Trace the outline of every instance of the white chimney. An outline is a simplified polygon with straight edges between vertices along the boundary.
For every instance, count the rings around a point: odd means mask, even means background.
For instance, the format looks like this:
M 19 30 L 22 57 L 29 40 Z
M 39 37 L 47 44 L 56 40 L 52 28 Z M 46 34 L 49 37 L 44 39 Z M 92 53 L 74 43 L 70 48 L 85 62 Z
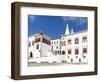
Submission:
M 73 27 L 71 30 L 71 34 L 73 34 Z
M 67 35 L 71 32 L 69 32 L 69 28 L 68 23 L 66 26 L 65 35 Z

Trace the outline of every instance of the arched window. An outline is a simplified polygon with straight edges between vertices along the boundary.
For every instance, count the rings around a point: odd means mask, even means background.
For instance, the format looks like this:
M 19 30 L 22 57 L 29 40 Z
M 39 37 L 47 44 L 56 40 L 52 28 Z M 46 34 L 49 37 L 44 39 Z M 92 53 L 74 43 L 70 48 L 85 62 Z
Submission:
M 30 57 L 32 58 L 33 57 L 33 53 L 31 51 L 30 53 Z
M 73 59 L 71 59 L 71 62 L 73 62 Z
M 62 55 L 66 54 L 65 53 L 65 51 L 62 51 Z

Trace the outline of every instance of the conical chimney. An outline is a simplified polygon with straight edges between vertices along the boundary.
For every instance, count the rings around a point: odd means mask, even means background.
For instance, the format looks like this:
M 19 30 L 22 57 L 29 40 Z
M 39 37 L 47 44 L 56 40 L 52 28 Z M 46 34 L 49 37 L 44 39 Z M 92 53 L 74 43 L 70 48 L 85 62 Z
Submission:
M 69 32 L 69 28 L 68 23 L 66 26 L 65 35 L 67 35 L 71 32 Z

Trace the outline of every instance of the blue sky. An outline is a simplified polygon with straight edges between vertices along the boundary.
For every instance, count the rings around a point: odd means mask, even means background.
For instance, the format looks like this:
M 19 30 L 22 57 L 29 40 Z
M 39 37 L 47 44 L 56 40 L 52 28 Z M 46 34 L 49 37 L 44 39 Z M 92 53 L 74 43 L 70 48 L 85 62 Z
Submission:
M 62 16 L 44 16 L 32 15 L 28 15 L 28 36 L 31 36 L 38 32 L 43 32 L 44 33 L 52 39 L 58 38 L 62 35 L 64 35 L 66 27 L 66 23 L 67 24 L 69 25 L 69 29 L 71 32 L 72 27 L 74 32 L 78 32 L 83 31 L 88 29 L 88 18 L 86 17 L 76 17 Z

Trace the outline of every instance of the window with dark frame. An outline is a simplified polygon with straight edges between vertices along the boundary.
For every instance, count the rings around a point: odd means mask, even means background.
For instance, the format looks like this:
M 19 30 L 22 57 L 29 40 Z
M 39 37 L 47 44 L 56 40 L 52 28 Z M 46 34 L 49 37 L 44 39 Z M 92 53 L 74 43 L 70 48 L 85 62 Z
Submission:
M 58 46 L 55 48 L 58 49 Z
M 36 47 L 36 49 L 39 49 L 39 44 L 37 44 Z
M 30 53 L 30 57 L 32 58 L 33 57 L 33 53 L 31 51 Z
M 68 40 L 68 45 L 71 44 L 71 39 Z
M 83 56 L 83 58 L 86 58 L 86 56 Z
M 65 46 L 66 42 L 65 44 L 65 41 L 62 41 L 61 44 L 61 46 Z
M 48 40 L 44 38 L 43 37 L 43 42 L 49 45 L 50 45 L 51 42 Z
M 79 62 L 81 62 L 81 59 L 79 59 Z
M 87 37 L 85 35 L 82 39 L 82 42 L 87 42 Z
M 62 51 L 62 55 L 66 54 L 65 53 L 65 51 Z
M 68 54 L 71 54 L 71 49 L 68 49 Z
M 75 38 L 75 44 L 79 44 L 79 38 Z
M 40 42 L 40 38 L 36 38 L 35 41 L 35 43 Z
M 75 54 L 78 55 L 79 53 L 79 49 L 75 49 Z
M 83 48 L 83 53 L 87 53 L 87 48 Z

